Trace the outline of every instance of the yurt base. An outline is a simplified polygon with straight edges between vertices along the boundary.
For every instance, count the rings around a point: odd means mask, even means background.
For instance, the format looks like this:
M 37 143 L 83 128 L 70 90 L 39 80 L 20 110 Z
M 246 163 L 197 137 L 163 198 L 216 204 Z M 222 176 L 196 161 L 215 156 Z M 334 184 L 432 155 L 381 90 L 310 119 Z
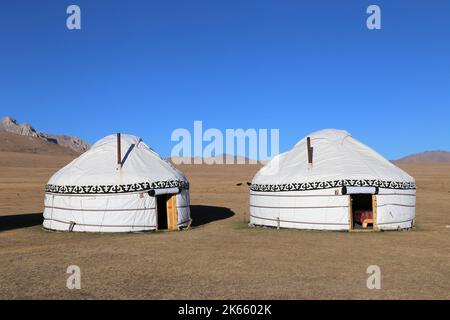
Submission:
M 277 230 L 294 230 L 312 232 L 339 232 L 358 233 L 362 233 L 385 232 L 390 232 L 395 231 L 393 232 L 404 231 L 410 231 L 415 230 L 415 227 L 406 228 L 392 229 L 386 229 L 388 230 L 381 229 L 377 227 L 368 229 L 359 229 L 337 230 L 316 229 L 298 228 L 292 228 L 280 227 L 265 225 L 259 225 L 251 223 L 248 223 L 248 227 L 253 228 L 259 228 Z
M 155 229 L 150 230 L 132 231 L 125 231 L 127 232 L 120 231 L 114 232 L 94 231 L 77 231 L 61 230 L 53 229 L 42 227 L 41 229 L 46 232 L 55 233 L 68 233 L 91 234 L 141 234 L 146 234 L 155 233 L 159 231 Z
M 156 229 L 146 230 L 128 231 L 106 232 L 109 234 L 137 234 L 158 233 L 165 232 L 182 231 L 186 231 L 190 229 L 192 221 L 190 220 L 188 225 L 187 226 L 183 226 L 176 229 L 171 230 L 167 229 Z M 57 233 L 65 233 L 69 232 L 76 233 L 97 234 L 105 234 L 105 232 L 103 231 L 79 231 L 61 230 L 42 227 L 41 229 L 46 232 Z

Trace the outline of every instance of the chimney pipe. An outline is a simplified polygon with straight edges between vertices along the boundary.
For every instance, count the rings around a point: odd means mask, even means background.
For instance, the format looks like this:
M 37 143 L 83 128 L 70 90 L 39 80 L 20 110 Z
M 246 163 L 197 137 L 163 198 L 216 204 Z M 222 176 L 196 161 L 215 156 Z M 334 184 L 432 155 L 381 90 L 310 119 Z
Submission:
M 307 147 L 308 161 L 308 165 L 311 170 L 312 167 L 313 160 L 312 157 L 312 152 L 311 141 L 310 137 L 307 137 Z
M 121 169 L 122 165 L 121 160 L 121 134 L 119 133 L 117 133 L 117 168 L 120 169 Z

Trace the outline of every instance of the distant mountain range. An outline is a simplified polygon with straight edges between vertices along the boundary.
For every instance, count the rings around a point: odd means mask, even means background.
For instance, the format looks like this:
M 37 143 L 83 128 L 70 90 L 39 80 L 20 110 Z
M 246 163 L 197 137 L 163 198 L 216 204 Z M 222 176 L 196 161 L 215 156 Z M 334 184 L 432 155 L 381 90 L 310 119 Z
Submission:
M 45 133 L 35 130 L 29 123 L 20 124 L 10 116 L 7 116 L 0 120 L 0 132 L 25 136 L 38 139 L 42 141 L 57 145 L 61 147 L 66 148 L 77 153 L 82 153 L 89 149 L 90 145 L 78 137 L 72 136 Z M 12 139 L 14 137 L 5 135 L 2 139 L 5 145 L 3 146 L 5 149 L 7 142 L 16 141 L 14 142 L 24 141 L 26 145 L 26 150 L 30 150 L 33 139 L 25 140 Z M 37 144 L 38 149 L 40 150 L 44 147 L 39 143 Z M 19 146 L 11 146 L 13 149 Z
M 442 151 L 438 150 L 439 151 L 427 151 L 410 155 L 402 158 L 395 161 L 393 162 L 400 163 L 445 163 L 450 162 L 450 152 L 446 151 Z
M 24 152 L 39 153 L 59 153 L 80 154 L 86 151 L 90 148 L 89 144 L 78 137 L 58 134 L 51 134 L 38 131 L 27 123 L 20 124 L 9 115 L 0 120 L 0 151 Z M 393 160 L 394 163 L 450 163 L 450 151 L 436 150 L 438 151 L 427 151 L 410 155 L 397 160 Z M 174 164 L 189 163 L 210 163 L 220 159 L 223 163 L 255 163 L 247 158 L 225 154 L 222 154 L 215 157 L 202 160 L 198 158 L 183 158 L 177 157 L 170 159 Z
M 215 157 L 202 159 L 199 157 L 190 158 L 188 157 L 180 157 L 168 158 L 172 163 L 176 164 L 203 164 L 201 163 L 210 164 L 216 163 L 223 164 L 265 164 L 269 161 L 250 161 L 250 159 L 244 157 L 225 154 L 225 155 L 222 154 Z M 391 162 L 400 164 L 415 163 L 450 163 L 450 152 L 446 151 L 425 151 L 427 152 L 418 153 L 407 156 L 397 160 L 391 160 Z

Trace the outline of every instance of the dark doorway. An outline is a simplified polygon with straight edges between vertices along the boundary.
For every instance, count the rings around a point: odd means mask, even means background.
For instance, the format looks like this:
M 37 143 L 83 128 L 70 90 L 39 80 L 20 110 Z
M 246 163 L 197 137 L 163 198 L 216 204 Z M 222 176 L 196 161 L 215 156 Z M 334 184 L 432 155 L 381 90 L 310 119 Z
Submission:
M 167 211 L 167 195 L 160 195 L 156 197 L 157 203 L 157 229 L 160 230 L 167 230 L 168 226 Z
M 373 211 L 372 198 L 372 194 L 350 194 L 351 199 L 352 217 L 352 229 L 373 229 Z

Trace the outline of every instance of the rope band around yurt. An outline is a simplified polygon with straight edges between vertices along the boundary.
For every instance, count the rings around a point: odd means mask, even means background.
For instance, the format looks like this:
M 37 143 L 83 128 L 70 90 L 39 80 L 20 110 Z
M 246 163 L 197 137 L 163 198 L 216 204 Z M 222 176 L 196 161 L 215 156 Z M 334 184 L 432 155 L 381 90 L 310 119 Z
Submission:
M 59 185 L 47 184 L 45 187 L 45 193 L 58 194 L 75 194 L 73 195 L 88 194 L 94 195 L 103 194 L 116 194 L 140 192 L 146 192 L 157 189 L 177 188 L 180 190 L 189 190 L 189 184 L 187 181 L 173 180 L 168 180 L 166 181 L 159 181 L 150 183 L 148 182 L 129 184 L 119 185 L 87 185 L 83 186 L 63 185 Z
M 367 179 L 357 180 L 359 179 L 346 179 L 340 180 L 314 182 L 297 183 L 277 184 L 250 184 L 250 191 L 269 192 L 296 191 L 304 191 L 326 189 L 344 187 L 375 187 L 389 189 L 415 190 L 417 185 L 413 182 L 403 182 L 379 180 Z

